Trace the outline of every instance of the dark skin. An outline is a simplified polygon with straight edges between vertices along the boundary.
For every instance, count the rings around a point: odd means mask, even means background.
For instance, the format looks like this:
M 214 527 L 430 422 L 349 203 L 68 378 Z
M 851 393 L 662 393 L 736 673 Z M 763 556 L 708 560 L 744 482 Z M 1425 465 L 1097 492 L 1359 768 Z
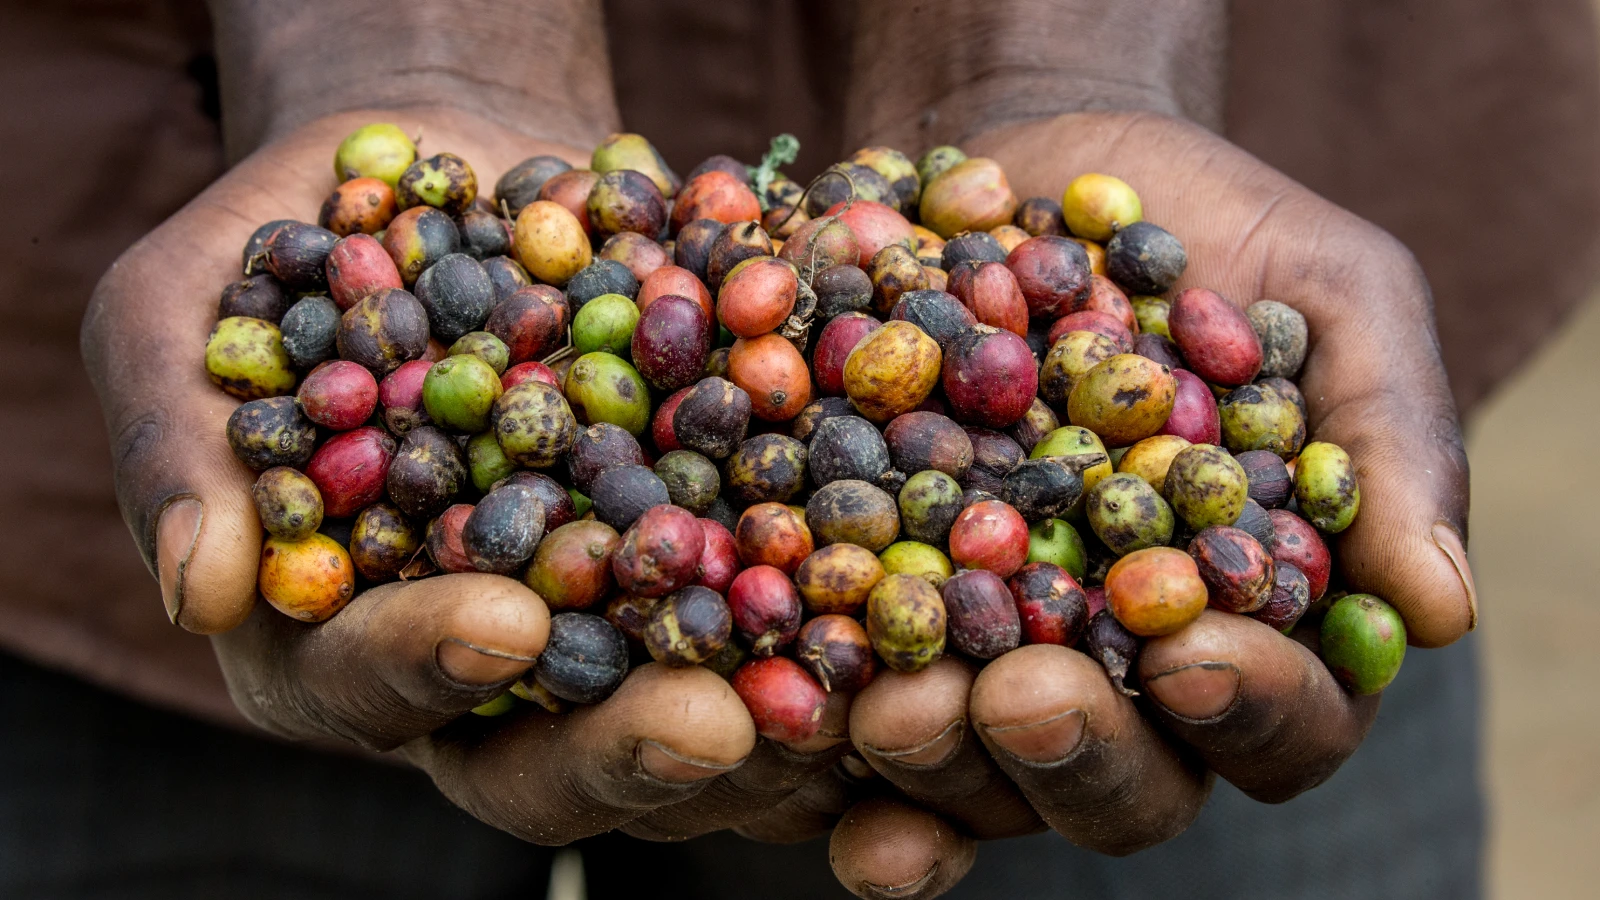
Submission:
M 249 157 L 125 255 L 101 283 L 84 325 L 83 349 L 107 415 L 123 512 L 158 574 L 171 618 L 212 638 L 235 701 L 252 721 L 279 734 L 401 752 L 474 816 L 533 841 L 556 844 L 618 827 L 651 838 L 681 838 L 728 826 L 768 839 L 795 839 L 828 827 L 850 800 L 819 777 L 851 744 L 898 794 L 853 807 L 833 834 L 833 867 L 845 885 L 861 895 L 937 896 L 971 866 L 972 839 L 1051 829 L 1103 853 L 1128 853 L 1179 834 L 1199 813 L 1215 772 L 1262 801 L 1280 802 L 1324 780 L 1361 742 L 1379 701 L 1348 697 L 1307 649 L 1250 620 L 1210 613 L 1180 634 L 1150 642 L 1139 665 L 1154 704 L 1138 707 L 1114 691 L 1094 663 L 1072 649 L 1024 647 L 976 672 L 957 660 L 876 681 L 809 746 L 788 749 L 756 740 L 748 715 L 724 682 L 704 670 L 642 669 L 607 703 L 561 718 L 532 714 L 495 729 L 457 718 L 526 670 L 547 639 L 548 613 L 537 596 L 510 579 L 464 575 L 372 589 L 325 626 L 299 626 L 257 602 L 253 588 L 260 530 L 249 500 L 250 473 L 233 461 L 219 426 L 236 403 L 212 387 L 194 359 L 214 316 L 216 286 L 234 277 L 238 248 L 260 221 L 311 217 L 333 183 L 328 150 L 358 124 L 386 119 L 472 161 L 484 186 L 522 157 L 551 152 L 582 165 L 588 147 L 617 125 L 609 102 L 537 92 L 559 82 L 609 87 L 596 9 L 576 2 L 535 5 L 563 36 L 508 73 L 503 53 L 475 72 L 471 48 L 495 41 L 494 3 L 447 20 L 400 21 L 372 48 L 303 46 L 305 9 L 216 6 L 224 81 L 229 150 Z M 1078 172 L 1111 171 L 1139 187 L 1148 217 L 1184 237 L 1192 263 L 1179 287 L 1205 285 L 1241 302 L 1271 296 L 1304 312 L 1314 338 L 1303 381 L 1314 433 L 1349 449 L 1362 480 L 1365 507 L 1337 553 L 1346 580 L 1388 598 L 1403 612 L 1413 644 L 1441 647 L 1473 627 L 1477 611 L 1460 536 L 1466 516 L 1466 463 L 1433 332 L 1428 286 L 1403 246 L 1177 115 L 1214 116 L 1213 61 L 1180 39 L 1217 10 L 1202 2 L 1168 10 L 1173 39 L 1144 42 L 1169 58 L 1172 82 L 1110 87 L 1108 82 L 1030 83 L 1032 95 L 1142 113 L 1011 108 L 997 121 L 985 93 L 997 87 L 981 66 L 884 83 L 928 88 L 932 96 L 870 89 L 891 73 L 866 63 L 856 73 L 875 103 L 851 110 L 852 143 L 914 148 L 949 139 L 1002 162 L 1018 196 L 1053 195 Z M 900 40 L 936 39 L 890 28 L 901 20 L 865 15 L 858 42 L 881 51 Z M 401 77 L 371 78 L 360 59 L 378 48 L 405 61 Z M 365 36 L 383 19 L 360 7 L 348 13 Z M 410 58 L 406 29 L 433 29 Z M 347 34 L 318 17 L 320 36 Z M 929 66 L 955 57 L 920 54 Z
M 582 161 L 573 149 L 528 138 L 456 111 L 346 113 L 305 125 L 244 161 L 126 255 L 102 283 L 84 332 L 101 378 L 116 372 L 117 394 L 106 410 L 119 458 L 118 482 L 126 508 L 151 516 L 158 568 L 170 616 L 189 630 L 210 634 L 236 704 L 257 725 L 290 738 L 339 741 L 400 754 L 429 773 L 445 794 L 486 822 L 539 843 L 559 844 L 618 827 L 660 837 L 681 838 L 738 823 L 788 793 L 771 789 L 828 766 L 847 749 L 841 731 L 796 748 L 757 747 L 750 717 L 727 683 L 707 670 L 645 666 L 607 703 L 563 717 L 529 716 L 489 733 L 472 720 L 451 726 L 466 710 L 501 692 L 536 659 L 548 635 L 548 611 L 537 595 L 511 578 L 459 574 L 365 591 L 326 626 L 301 626 L 255 600 L 252 548 L 262 539 L 249 496 L 252 474 L 235 463 L 216 423 L 234 407 L 187 358 L 186 339 L 132 357 L 103 336 L 139 329 L 141 317 L 161 317 L 169 334 L 207 331 L 213 284 L 236 264 L 223 249 L 241 243 L 262 216 L 304 215 L 332 185 L 332 172 L 324 173 L 329 142 L 379 115 L 407 123 L 477 161 L 486 177 L 531 154 L 557 153 Z M 541 778 L 514 777 L 536 759 Z M 176 256 L 195 261 L 179 270 L 165 264 Z
M 907 58 L 890 52 L 867 59 L 858 74 L 873 77 L 893 102 L 856 108 L 857 143 L 916 146 L 957 139 L 968 153 L 1000 161 L 1018 196 L 1051 195 L 1079 172 L 1114 172 L 1140 189 L 1146 217 L 1183 236 L 1192 263 L 1174 290 L 1203 285 L 1241 303 L 1273 297 L 1307 316 L 1313 342 L 1300 383 L 1309 403 L 1309 433 L 1347 448 L 1356 463 L 1365 499 L 1361 514 L 1337 544 L 1337 560 L 1349 585 L 1387 597 L 1403 613 L 1412 645 L 1434 647 L 1451 643 L 1476 625 L 1476 599 L 1462 541 L 1468 508 L 1468 469 L 1455 407 L 1439 356 L 1428 286 L 1411 254 L 1383 231 L 1334 206 L 1178 114 L 1221 108 L 1173 85 L 1193 85 L 1214 69 L 1193 44 L 1171 47 L 1175 80 L 1093 85 L 1052 72 L 977 72 L 966 92 L 918 92 L 923 79 L 872 60 Z M 852 741 L 880 775 L 969 835 L 988 836 L 1030 830 L 1023 803 L 1046 825 L 1079 845 L 1120 856 L 1169 838 L 1194 821 L 1216 774 L 1263 802 L 1282 802 L 1325 781 L 1360 744 L 1376 715 L 1380 699 L 1344 693 L 1312 651 L 1265 626 L 1237 616 L 1211 612 L 1178 634 L 1148 642 L 1138 668 L 1152 702 L 1141 708 L 1114 691 L 1094 663 L 1075 650 L 1025 647 L 989 664 L 975 679 L 958 664 L 876 681 L 858 696 L 851 724 Z M 868 841 L 835 836 L 832 862 L 842 882 L 863 896 L 935 875 L 907 896 L 935 896 L 956 879 L 960 861 L 936 827 L 890 843 L 898 880 L 885 881 L 881 851 Z M 1060 96 L 1074 89 L 1154 112 L 1051 113 Z M 931 32 L 904 35 L 924 49 L 915 59 L 940 59 L 938 36 Z M 1035 110 L 996 109 L 993 96 L 1041 98 Z M 982 57 L 984 27 L 976 22 L 963 35 Z M 894 3 L 873 8 L 892 19 Z M 952 780 L 971 788 L 951 795 Z
M 1326 780 L 1359 745 L 1378 710 L 1379 697 L 1354 698 L 1341 689 L 1315 655 L 1295 641 L 1243 617 L 1210 612 L 1182 632 L 1147 643 L 1138 666 L 1152 703 L 1141 708 L 1114 691 L 1094 663 L 1075 650 L 1025 647 L 991 663 L 975 678 L 931 670 L 873 682 L 857 699 L 851 738 L 879 773 L 968 834 L 1020 833 L 1019 796 L 1050 827 L 1081 846 L 1123 855 L 1176 835 L 1197 816 L 1214 772 L 1263 802 L 1282 802 Z M 1160 116 L 1094 114 L 1014 127 L 966 143 L 1003 161 L 1020 194 L 1039 192 L 1067 172 L 1116 171 L 1138 184 L 1157 186 L 1184 172 L 1182 193 L 1154 193 L 1146 214 L 1184 235 L 1194 261 L 1178 287 L 1206 284 L 1231 297 L 1276 297 L 1307 314 L 1314 339 L 1302 383 L 1309 402 L 1312 433 L 1348 448 L 1357 464 L 1365 500 L 1360 517 L 1339 543 L 1339 565 L 1350 583 L 1390 599 L 1403 613 L 1413 645 L 1447 644 L 1475 625 L 1475 601 L 1458 536 L 1467 511 L 1467 469 L 1453 407 L 1433 341 L 1427 289 L 1408 254 L 1385 234 L 1311 195 L 1204 130 Z M 835 843 L 834 870 L 859 892 L 873 863 L 868 852 Z M 951 772 L 978 769 L 987 758 L 989 769 L 958 797 L 940 793 Z M 1062 145 L 1074 136 L 1074 158 L 1047 169 L 1025 164 Z M 919 765 L 905 766 L 891 755 L 920 747 Z M 1400 373 L 1371 364 L 1377 358 L 1399 360 Z M 938 858 L 931 836 L 921 859 Z M 1146 709 L 1166 731 L 1145 720 Z

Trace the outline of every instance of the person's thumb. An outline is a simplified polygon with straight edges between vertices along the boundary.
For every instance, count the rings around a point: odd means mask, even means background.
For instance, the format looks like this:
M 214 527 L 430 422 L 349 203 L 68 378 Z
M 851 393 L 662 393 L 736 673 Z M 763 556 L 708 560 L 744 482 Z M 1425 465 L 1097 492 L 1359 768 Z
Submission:
M 210 207 L 187 210 L 130 249 L 102 279 L 87 312 L 81 334 L 82 354 L 101 401 L 112 449 L 118 504 L 147 564 L 158 579 L 169 618 L 192 632 L 211 634 L 232 629 L 247 617 L 255 601 L 255 582 L 262 535 L 251 497 L 252 473 L 234 457 L 226 437 L 226 422 L 239 402 L 210 384 L 203 361 L 204 346 L 215 317 L 215 288 L 234 278 L 235 255 L 207 254 L 202 248 L 215 243 L 215 233 L 243 232 L 232 245 L 242 246 L 250 228 Z

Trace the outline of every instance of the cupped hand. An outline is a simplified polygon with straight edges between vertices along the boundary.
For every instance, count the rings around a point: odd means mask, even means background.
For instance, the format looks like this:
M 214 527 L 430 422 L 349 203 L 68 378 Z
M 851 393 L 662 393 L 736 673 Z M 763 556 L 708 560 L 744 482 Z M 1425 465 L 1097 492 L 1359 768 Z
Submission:
M 1380 698 L 1350 696 L 1307 647 L 1247 617 L 1210 611 L 1176 634 L 1146 642 L 1137 668 L 1145 695 L 1136 702 L 1116 692 L 1094 660 L 1075 650 L 1046 645 L 1020 648 L 978 670 L 949 658 L 918 674 L 880 676 L 854 702 L 849 733 L 861 755 L 916 806 L 884 800 L 852 809 L 833 838 L 833 864 L 842 882 L 862 896 L 933 897 L 954 884 L 972 863 L 971 840 L 1051 828 L 1078 845 L 1109 854 L 1128 854 L 1179 834 L 1197 818 L 1215 773 L 1262 802 L 1282 802 L 1325 781 L 1359 746 L 1376 714 Z M 1189 267 L 1175 289 L 1209 287 L 1242 307 L 1262 298 L 1286 302 L 1309 320 L 1310 351 L 1299 383 L 1309 407 L 1308 434 L 1346 448 L 1355 463 L 1363 494 L 1360 515 L 1332 546 L 1346 585 L 1388 599 L 1404 616 L 1410 643 L 1424 648 L 1450 644 L 1476 625 L 1476 599 L 1463 541 L 1468 503 L 1468 470 L 1456 413 L 1438 351 L 1430 291 L 1413 257 L 1389 235 L 1317 196 L 1214 134 L 1185 122 L 1153 114 L 1077 114 L 991 131 L 964 143 L 967 153 L 1000 161 L 1018 197 L 1057 196 L 1072 178 L 1087 171 L 1116 175 L 1139 191 L 1147 218 L 1177 235 L 1188 249 Z
M 424 154 L 449 150 L 471 162 L 486 193 L 501 172 L 530 155 L 555 153 L 583 166 L 587 152 L 538 141 L 457 110 L 420 109 L 341 114 L 313 122 L 255 152 L 122 256 L 100 282 L 84 322 L 81 349 L 101 400 L 113 446 L 119 504 L 136 539 L 158 576 L 170 618 L 188 630 L 211 635 L 234 701 L 259 726 L 295 739 L 339 740 L 377 751 L 396 750 L 429 773 L 445 795 L 480 819 L 532 841 L 554 845 L 618 827 L 653 837 L 679 838 L 739 823 L 780 802 L 810 773 L 824 768 L 845 752 L 842 706 L 832 715 L 835 731 L 803 748 L 758 744 L 751 718 L 728 684 L 708 670 L 643 666 L 606 702 L 559 717 L 528 709 L 492 721 L 462 714 L 502 692 L 536 660 L 548 637 L 549 613 L 541 599 L 516 580 L 491 575 L 461 574 L 379 586 L 360 594 L 332 619 L 314 626 L 288 619 L 259 600 L 254 586 L 263 536 L 249 492 L 255 475 L 233 457 L 223 426 L 238 403 L 209 382 L 202 357 L 222 286 L 239 277 L 240 251 L 256 226 L 275 219 L 311 220 L 334 185 L 331 154 L 344 135 L 369 121 L 393 121 L 421 139 Z

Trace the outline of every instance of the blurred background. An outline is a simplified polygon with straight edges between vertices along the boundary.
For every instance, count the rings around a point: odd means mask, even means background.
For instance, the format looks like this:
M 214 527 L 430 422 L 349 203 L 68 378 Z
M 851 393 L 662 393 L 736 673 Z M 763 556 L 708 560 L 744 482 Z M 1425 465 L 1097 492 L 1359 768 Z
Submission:
M 1600 657 L 1587 642 L 1600 628 L 1600 547 L 1600 481 L 1581 474 L 1594 464 L 1600 432 L 1593 417 L 1575 412 L 1600 409 L 1600 383 L 1600 295 L 1581 308 L 1551 344 L 1488 401 L 1468 429 L 1472 469 L 1471 557 L 1482 605 L 1480 628 L 1470 639 L 1481 643 L 1486 698 L 1485 759 L 1491 809 L 1488 865 L 1493 898 L 1591 898 L 1600 884 L 1600 766 Z

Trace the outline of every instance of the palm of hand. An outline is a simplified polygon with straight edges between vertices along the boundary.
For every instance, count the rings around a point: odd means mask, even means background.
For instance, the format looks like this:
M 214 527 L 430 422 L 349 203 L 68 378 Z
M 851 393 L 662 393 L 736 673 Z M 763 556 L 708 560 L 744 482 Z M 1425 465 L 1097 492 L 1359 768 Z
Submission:
M 1380 230 L 1325 201 L 1209 132 L 1178 120 L 1138 114 L 1081 114 L 989 132 L 963 145 L 968 154 L 998 159 L 1018 196 L 1056 196 L 1073 177 L 1091 171 L 1117 175 L 1140 191 L 1147 219 L 1175 233 L 1185 244 L 1191 264 L 1174 290 L 1206 286 L 1241 305 L 1272 298 L 1298 309 L 1308 320 L 1312 344 L 1300 383 L 1309 405 L 1309 433 L 1350 451 L 1364 492 L 1361 514 L 1336 543 L 1336 560 L 1349 586 L 1388 598 L 1403 614 L 1412 644 L 1447 645 L 1475 625 L 1476 607 L 1460 537 L 1467 507 L 1467 469 L 1455 412 L 1439 357 L 1427 285 L 1408 251 Z M 1251 619 L 1209 611 L 1183 632 L 1146 643 L 1138 666 L 1147 697 L 1135 703 L 1115 692 L 1096 664 L 1076 651 L 1046 646 L 1021 647 L 978 671 L 949 659 L 919 674 L 881 676 L 856 699 L 850 735 L 863 756 L 907 797 L 976 838 L 1002 836 L 1050 827 L 1080 845 L 1112 854 L 1128 853 L 1177 835 L 1199 815 L 1214 772 L 1263 802 L 1280 802 L 1321 783 L 1357 748 L 1376 714 L 1378 697 L 1351 697 L 1308 648 Z M 861 835 L 892 816 L 923 822 L 922 835 L 901 848 L 901 876 L 921 874 L 920 864 L 946 863 L 914 896 L 934 896 L 961 876 L 971 847 L 938 846 L 937 828 L 890 803 L 848 818 L 835 837 L 835 872 L 853 889 L 900 884 L 871 853 L 853 848 Z
M 84 355 L 100 395 L 115 449 L 119 503 L 146 556 L 155 560 L 173 619 L 190 630 L 211 634 L 230 692 L 247 717 L 268 729 L 294 738 L 351 742 L 373 750 L 397 750 L 432 776 L 444 794 L 482 820 L 533 841 L 556 844 L 618 827 L 654 837 L 679 838 L 746 822 L 782 800 L 805 773 L 827 767 L 846 750 L 839 735 L 793 751 L 758 746 L 748 713 L 726 682 L 707 670 L 642 666 L 608 702 L 555 720 L 540 715 L 488 722 L 461 714 L 499 693 L 532 663 L 548 637 L 549 613 L 540 599 L 516 580 L 474 573 L 383 585 L 363 592 L 329 622 L 310 627 L 282 616 L 256 600 L 255 579 L 262 534 L 249 491 L 255 476 L 234 459 L 222 427 L 238 402 L 213 387 L 199 361 L 222 286 L 238 277 L 239 250 L 258 224 L 277 219 L 311 220 L 334 184 L 330 152 L 353 127 L 386 118 L 423 137 L 424 152 L 447 149 L 472 162 L 486 194 L 500 172 L 528 156 L 554 153 L 582 166 L 587 153 L 527 138 L 457 111 L 349 113 L 313 123 L 254 153 L 125 254 L 99 284 L 83 329 Z

